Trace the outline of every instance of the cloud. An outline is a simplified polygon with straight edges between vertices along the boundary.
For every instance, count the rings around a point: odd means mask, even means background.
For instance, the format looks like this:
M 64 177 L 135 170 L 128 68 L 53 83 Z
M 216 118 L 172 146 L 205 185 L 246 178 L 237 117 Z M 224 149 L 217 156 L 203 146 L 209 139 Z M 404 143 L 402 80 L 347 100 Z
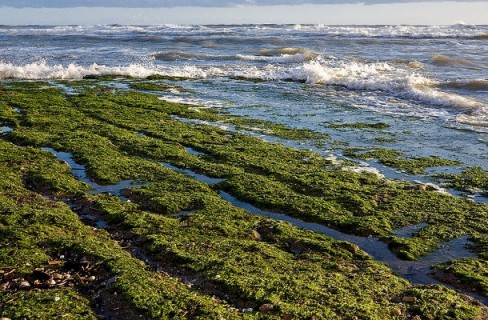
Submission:
M 69 0 L 0 0 L 0 6 L 14 7 L 19 8 L 27 7 L 40 8 L 92 7 L 118 7 L 133 8 L 182 7 L 186 6 L 205 7 L 231 7 L 251 5 L 289 5 L 312 4 L 351 4 L 360 3 L 367 4 L 403 3 L 414 2 L 445 2 L 445 0 L 352 0 Z M 481 0 L 456 0 L 456 2 L 476 2 Z

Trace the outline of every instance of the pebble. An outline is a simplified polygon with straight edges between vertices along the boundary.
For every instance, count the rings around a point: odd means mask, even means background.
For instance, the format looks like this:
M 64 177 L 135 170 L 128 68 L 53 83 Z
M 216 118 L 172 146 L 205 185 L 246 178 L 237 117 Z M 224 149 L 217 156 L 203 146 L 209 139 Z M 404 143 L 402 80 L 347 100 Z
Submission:
M 86 281 L 92 282 L 96 280 L 96 277 L 94 276 L 90 276 L 84 279 L 88 280 Z
M 406 303 L 415 303 L 417 300 L 418 299 L 414 296 L 406 296 L 402 298 L 402 301 Z
M 26 281 L 23 281 L 19 283 L 19 288 L 27 288 L 31 287 L 30 283 Z
M 60 301 L 60 297 L 56 296 L 52 299 L 56 302 Z
M 261 238 L 261 236 L 259 232 L 255 230 L 252 230 L 252 239 L 256 240 L 260 240 Z
M 62 274 L 58 273 L 54 273 L 52 276 L 53 279 L 56 280 L 60 280 L 64 279 L 64 276 Z
M 49 279 L 47 282 L 48 285 L 53 286 L 57 284 L 55 280 L 53 279 Z
M 11 319 L 6 317 L 2 317 L 1 319 L 0 317 L 0 320 L 11 320 Z
M 274 309 L 274 305 L 272 304 L 264 304 L 260 306 L 259 309 L 260 312 L 266 312 L 270 311 Z
M 402 314 L 402 313 L 401 309 L 393 309 L 391 313 L 393 316 L 401 316 Z

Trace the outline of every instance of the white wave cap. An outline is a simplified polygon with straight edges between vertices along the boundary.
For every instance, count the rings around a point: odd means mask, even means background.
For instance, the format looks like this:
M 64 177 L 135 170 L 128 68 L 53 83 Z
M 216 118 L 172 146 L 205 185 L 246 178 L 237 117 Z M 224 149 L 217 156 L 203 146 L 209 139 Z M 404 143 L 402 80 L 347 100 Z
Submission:
M 81 79 L 87 75 L 119 75 L 139 77 L 146 77 L 155 74 L 154 70 L 140 65 L 132 64 L 128 66 L 114 67 L 109 67 L 95 64 L 85 67 L 72 63 L 65 67 L 61 65 L 49 65 L 43 61 L 42 62 L 32 63 L 24 65 L 16 65 L 9 63 L 0 63 L 0 79 Z
M 0 79 L 81 79 L 87 75 L 116 75 L 143 78 L 156 74 L 171 76 L 191 78 L 200 78 L 239 77 L 268 80 L 287 80 L 304 81 L 310 84 L 337 85 L 353 90 L 382 91 L 394 96 L 423 103 L 430 105 L 446 107 L 464 112 L 470 115 L 480 114 L 484 116 L 488 107 L 480 102 L 457 94 L 441 91 L 436 87 L 441 83 L 418 74 L 407 68 L 399 68 L 385 62 L 378 62 L 370 63 L 346 60 L 331 59 L 327 60 L 318 58 L 308 62 L 300 62 L 292 65 L 268 64 L 261 66 L 236 64 L 232 65 L 206 66 L 186 65 L 175 66 L 131 64 L 127 66 L 120 66 L 112 67 L 94 64 L 85 67 L 72 63 L 66 66 L 58 65 L 49 65 L 44 61 L 22 65 L 16 65 L 9 63 L 0 63 Z

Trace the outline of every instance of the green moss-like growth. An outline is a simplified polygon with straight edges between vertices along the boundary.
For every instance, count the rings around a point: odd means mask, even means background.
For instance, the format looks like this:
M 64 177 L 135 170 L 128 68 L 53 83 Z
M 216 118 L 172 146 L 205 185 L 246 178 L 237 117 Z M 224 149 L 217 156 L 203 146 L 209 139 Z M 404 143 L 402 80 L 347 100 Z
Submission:
M 187 90 L 180 86 L 175 85 L 166 83 L 164 82 L 131 82 L 129 85 L 132 89 L 148 91 L 169 92 L 173 91 L 182 92 L 188 92 Z
M 360 173 L 344 170 L 313 152 L 296 150 L 238 133 L 229 132 L 210 125 L 198 125 L 178 121 L 175 117 L 248 126 L 261 123 L 190 106 L 161 101 L 154 95 L 137 92 L 105 92 L 90 89 L 97 81 L 88 81 L 89 85 L 76 84 L 79 95 L 68 96 L 44 83 L 14 82 L 9 85 L 10 95 L 0 95 L 0 103 L 9 108 L 18 107 L 22 112 L 11 116 L 16 122 L 15 130 L 4 137 L 17 145 L 1 140 L 0 172 L 5 179 L 0 180 L 0 268 L 16 270 L 12 277 L 30 279 L 36 268 L 44 268 L 57 257 L 65 255 L 67 261 L 85 258 L 95 266 L 101 280 L 87 286 L 62 287 L 67 297 L 78 296 L 80 310 L 65 303 L 66 314 L 75 318 L 78 314 L 94 315 L 99 311 L 93 291 L 107 294 L 114 303 L 109 310 L 121 309 L 127 317 L 166 318 L 247 318 L 251 319 L 310 318 L 342 319 L 347 318 L 400 319 L 412 309 L 423 318 L 434 318 L 442 313 L 437 309 L 399 305 L 398 299 L 413 290 L 421 290 L 415 301 L 424 306 L 440 291 L 443 298 L 463 306 L 462 311 L 441 303 L 444 312 L 452 312 L 457 318 L 483 317 L 484 307 L 467 303 L 455 292 L 436 287 L 411 288 L 408 282 L 396 276 L 384 265 L 376 262 L 353 245 L 250 214 L 221 199 L 216 191 L 223 189 L 262 208 L 282 212 L 306 220 L 319 222 L 350 233 L 383 237 L 403 257 L 415 259 L 430 252 L 446 241 L 464 235 L 486 235 L 487 207 L 435 192 L 416 188 L 405 182 L 388 181 L 370 173 Z M 71 153 L 76 162 L 85 166 L 89 177 L 99 183 L 113 184 L 123 180 L 143 180 L 148 184 L 123 192 L 132 202 L 123 202 L 117 197 L 104 194 L 86 195 L 87 186 L 72 177 L 68 167 L 40 148 L 47 147 Z M 212 187 L 164 167 L 161 161 L 227 180 Z M 430 224 L 408 240 L 391 237 L 394 228 L 424 222 Z M 37 295 L 15 295 L 14 306 L 38 304 Z M 77 214 L 87 221 L 103 219 L 111 226 L 106 232 L 84 224 Z M 303 132 L 284 127 L 273 127 L 273 132 L 283 129 L 290 138 Z M 191 147 L 203 153 L 195 156 L 184 148 Z M 9 287 L 6 293 L 14 295 L 17 291 Z M 4 316 L 13 317 L 13 307 Z M 315 135 L 305 132 L 307 139 Z M 478 236 L 474 243 L 483 243 Z M 190 279 L 193 284 L 178 279 Z
M 483 193 L 488 194 L 488 172 L 479 167 L 472 167 L 464 170 L 459 174 L 447 174 L 437 175 L 436 177 L 445 181 L 446 181 L 449 186 L 461 190 L 471 192 L 479 192 Z
M 435 268 L 436 272 L 435 275 L 440 279 L 449 283 L 460 283 L 468 289 L 468 290 L 477 292 L 485 296 L 488 296 L 488 237 L 486 236 L 476 236 L 475 241 L 476 245 L 472 248 L 478 255 L 477 259 L 472 258 L 453 261 L 437 265 Z
M 435 156 L 423 157 L 405 158 L 403 153 L 398 151 L 382 148 L 378 148 L 372 151 L 367 151 L 360 149 L 349 149 L 345 150 L 345 155 L 356 158 L 365 160 L 376 159 L 381 163 L 388 166 L 400 169 L 412 174 L 421 174 L 425 173 L 425 169 L 433 167 L 449 166 L 460 165 L 459 161 L 450 160 L 441 158 Z
M 467 297 L 455 297 L 452 295 L 453 291 L 444 287 L 433 285 L 428 287 L 420 287 L 409 290 L 405 293 L 406 295 L 402 297 L 402 301 L 406 304 L 408 311 L 411 315 L 418 315 L 422 319 L 482 319 L 488 316 L 487 312 L 479 313 L 478 309 L 479 303 Z
M 79 319 L 88 320 L 98 319 L 96 315 L 91 309 L 89 300 L 77 294 L 74 290 L 68 289 L 54 289 L 50 290 L 34 290 L 2 293 L 0 296 L 0 305 L 3 307 L 0 311 L 0 316 L 13 319 L 68 319 L 75 320 Z

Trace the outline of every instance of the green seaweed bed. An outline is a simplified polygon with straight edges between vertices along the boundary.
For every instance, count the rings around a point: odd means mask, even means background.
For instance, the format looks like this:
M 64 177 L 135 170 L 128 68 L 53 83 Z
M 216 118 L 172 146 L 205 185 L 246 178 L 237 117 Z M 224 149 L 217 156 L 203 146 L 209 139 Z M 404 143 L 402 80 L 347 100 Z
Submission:
M 293 149 L 239 132 L 239 128 L 258 127 L 279 139 L 306 140 L 327 143 L 330 137 L 306 130 L 297 130 L 281 125 L 233 116 L 194 106 L 161 101 L 151 92 L 115 89 L 109 86 L 111 79 L 62 82 L 77 94 L 68 94 L 51 82 L 5 81 L 0 88 L 0 123 L 14 130 L 3 133 L 0 145 L 0 317 L 14 319 L 424 319 L 488 319 L 487 307 L 472 298 L 442 285 L 412 285 L 352 244 L 249 213 L 221 199 L 219 189 L 260 208 L 319 223 L 350 234 L 380 237 L 401 258 L 415 260 L 435 250 L 447 241 L 466 235 L 471 238 L 477 257 L 437 265 L 433 271 L 435 276 L 461 290 L 488 297 L 488 206 L 400 181 L 387 180 L 372 173 L 358 173 L 310 151 Z M 90 186 L 74 176 L 72 168 L 42 147 L 70 153 L 78 164 L 85 166 L 89 178 L 100 185 L 110 185 L 126 180 L 136 180 L 141 186 L 124 189 L 122 198 L 114 194 L 89 192 Z M 162 162 L 225 180 L 215 185 L 209 185 L 165 167 Z M 163 79 L 150 79 L 140 84 L 134 79 L 131 88 L 141 90 L 160 90 L 172 87 Z M 395 237 L 394 229 L 423 222 L 429 224 L 408 238 Z M 236 131 L 224 130 L 212 124 L 233 125 Z M 103 229 L 94 224 L 101 221 L 106 223 Z

